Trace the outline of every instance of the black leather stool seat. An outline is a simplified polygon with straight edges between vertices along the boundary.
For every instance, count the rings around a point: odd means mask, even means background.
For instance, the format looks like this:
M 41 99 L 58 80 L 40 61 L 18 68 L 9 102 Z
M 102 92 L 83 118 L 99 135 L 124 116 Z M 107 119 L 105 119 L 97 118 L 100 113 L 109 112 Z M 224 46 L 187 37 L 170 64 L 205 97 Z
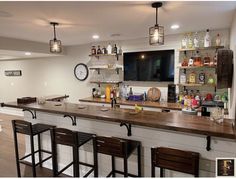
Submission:
M 39 123 L 32 125 L 33 135 L 35 135 L 48 131 L 52 128 L 56 126 L 54 126 L 45 124 Z

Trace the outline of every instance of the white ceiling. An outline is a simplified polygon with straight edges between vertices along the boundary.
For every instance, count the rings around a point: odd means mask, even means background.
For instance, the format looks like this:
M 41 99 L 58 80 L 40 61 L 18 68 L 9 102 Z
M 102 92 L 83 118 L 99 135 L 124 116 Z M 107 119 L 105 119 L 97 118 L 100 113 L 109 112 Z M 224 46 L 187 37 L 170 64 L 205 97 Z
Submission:
M 53 54 L 39 53 L 31 52 L 31 55 L 25 55 L 26 52 L 22 51 L 8 50 L 1 50 L 0 48 L 0 61 L 10 60 L 21 59 L 28 59 L 40 57 L 51 57 L 56 55 Z
M 21 39 L 48 43 L 48 40 L 52 38 L 52 28 L 48 25 L 49 21 L 56 21 L 63 24 L 58 29 L 58 38 L 62 41 L 64 45 L 73 45 L 93 42 L 92 35 L 96 34 L 100 35 L 100 41 L 110 40 L 138 38 L 147 36 L 149 27 L 154 25 L 155 21 L 155 9 L 151 8 L 151 1 L 141 2 L 131 2 L 0 2 L 0 36 L 16 38 Z M 231 24 L 232 19 L 236 6 L 236 2 L 225 2 L 164 2 L 164 6 L 159 11 L 159 24 L 164 25 L 166 34 L 171 34 L 192 31 L 204 30 L 208 28 L 213 29 L 229 28 Z M 180 30 L 170 30 L 170 26 L 175 23 L 180 24 Z M 122 35 L 119 37 L 111 37 L 111 34 L 118 34 Z

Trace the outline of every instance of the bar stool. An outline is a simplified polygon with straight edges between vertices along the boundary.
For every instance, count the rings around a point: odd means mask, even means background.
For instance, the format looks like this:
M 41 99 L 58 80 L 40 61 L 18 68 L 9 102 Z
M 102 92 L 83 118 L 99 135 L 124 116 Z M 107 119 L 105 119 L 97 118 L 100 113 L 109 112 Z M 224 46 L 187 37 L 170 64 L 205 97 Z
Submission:
M 40 134 L 49 130 L 55 126 L 38 123 L 33 125 L 29 122 L 21 120 L 12 120 L 13 133 L 14 137 L 15 152 L 16 162 L 17 171 L 18 177 L 21 177 L 20 164 L 21 163 L 26 165 L 32 167 L 32 171 L 33 177 L 36 177 L 36 166 L 38 166 L 42 167 L 42 163 L 48 160 L 52 157 L 51 152 L 46 150 L 41 149 L 41 138 Z M 24 156 L 20 158 L 19 155 L 18 146 L 18 142 L 17 133 L 22 133 L 20 134 L 28 135 L 30 138 L 30 143 L 31 153 Z M 37 135 L 38 139 L 38 150 L 35 151 L 34 146 L 34 136 Z M 37 164 L 35 161 L 35 154 L 38 153 L 39 158 L 39 162 Z M 42 153 L 45 153 L 50 154 L 49 156 L 44 159 L 42 159 Z M 27 158 L 31 156 L 31 158 L 32 162 L 29 162 L 25 160 L 23 160 Z
M 161 147 L 157 147 L 159 148 L 151 148 L 151 163 L 152 167 L 151 171 L 152 173 L 152 177 L 155 177 L 155 167 L 159 167 L 160 169 L 160 177 L 164 177 L 164 169 L 167 169 L 185 173 L 191 174 L 198 178 L 199 174 L 199 153 L 189 151 L 185 151 L 169 148 Z
M 95 135 L 93 134 L 75 131 L 70 130 L 62 128 L 54 128 L 52 129 L 51 130 L 52 151 L 53 167 L 53 177 L 57 177 L 63 172 L 71 166 L 73 165 L 73 177 L 80 177 L 79 165 L 83 165 L 92 168 L 82 177 L 86 177 L 89 176 L 94 170 L 94 177 L 97 177 L 97 162 L 96 157 L 94 151 L 94 165 L 82 162 L 79 161 L 79 147 L 80 147 L 88 142 L 92 140 L 93 142 L 93 151 L 95 147 L 94 137 Z M 58 155 L 57 150 L 57 146 L 58 144 L 72 147 L 73 151 L 73 161 L 69 163 L 69 164 L 59 171 L 58 170 L 58 161 L 57 159 Z
M 112 160 L 112 171 L 106 176 L 109 177 L 111 176 L 114 177 L 116 176 L 116 173 L 123 174 L 125 178 L 126 177 L 130 176 L 133 177 L 141 177 L 141 142 L 132 140 L 110 137 L 96 136 L 96 156 L 99 152 L 100 153 L 107 155 L 110 155 Z M 135 149 L 137 149 L 138 175 L 136 175 L 128 173 L 128 160 L 129 156 L 133 153 Z M 115 157 L 123 158 L 124 162 L 124 171 L 119 171 L 115 169 Z

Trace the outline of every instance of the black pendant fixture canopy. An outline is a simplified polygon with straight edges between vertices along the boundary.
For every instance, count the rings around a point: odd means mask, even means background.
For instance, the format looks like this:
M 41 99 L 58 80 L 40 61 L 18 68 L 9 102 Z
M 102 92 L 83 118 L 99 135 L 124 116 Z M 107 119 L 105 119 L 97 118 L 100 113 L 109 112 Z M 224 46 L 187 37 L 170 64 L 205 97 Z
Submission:
M 158 22 L 158 8 L 162 7 L 162 3 L 160 2 L 156 2 L 152 4 L 152 7 L 156 9 L 156 22 L 155 26 L 149 28 L 149 44 L 152 45 L 163 45 L 164 43 L 164 27 L 159 25 Z
M 54 38 L 53 39 L 49 41 L 50 48 L 50 52 L 53 53 L 61 53 L 62 51 L 62 44 L 60 40 L 57 40 L 56 35 L 56 29 L 55 29 L 57 25 L 58 27 L 59 23 L 55 22 L 50 22 L 50 25 L 54 26 L 53 27 Z

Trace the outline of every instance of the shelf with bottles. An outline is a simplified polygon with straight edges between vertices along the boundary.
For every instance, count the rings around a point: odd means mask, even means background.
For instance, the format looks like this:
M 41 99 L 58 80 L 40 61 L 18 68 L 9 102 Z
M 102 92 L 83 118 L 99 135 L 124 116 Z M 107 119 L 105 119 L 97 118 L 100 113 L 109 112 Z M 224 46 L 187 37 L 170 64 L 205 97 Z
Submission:
M 207 84 L 193 83 L 181 83 L 177 84 L 178 86 L 189 87 L 214 87 L 215 89 L 216 85 L 217 84 Z
M 104 48 L 100 48 L 100 45 L 98 45 L 97 50 L 95 46 L 92 46 L 91 50 L 91 54 L 88 56 L 92 57 L 96 57 L 98 59 L 101 57 L 116 57 L 117 61 L 119 60 L 119 56 L 123 55 L 122 54 L 122 50 L 120 46 L 119 50 L 115 43 L 113 46 L 110 44 L 106 47 L 108 48 L 102 47 Z
M 186 48 L 182 48 L 178 50 L 181 52 L 189 51 L 193 51 L 208 50 L 216 50 L 224 48 L 224 46 L 212 46 L 208 47 L 200 47 Z
M 213 66 L 207 65 L 204 65 L 200 66 L 178 66 L 178 68 L 183 69 L 203 69 L 207 68 L 214 69 L 216 68 L 216 65 L 211 65 Z

